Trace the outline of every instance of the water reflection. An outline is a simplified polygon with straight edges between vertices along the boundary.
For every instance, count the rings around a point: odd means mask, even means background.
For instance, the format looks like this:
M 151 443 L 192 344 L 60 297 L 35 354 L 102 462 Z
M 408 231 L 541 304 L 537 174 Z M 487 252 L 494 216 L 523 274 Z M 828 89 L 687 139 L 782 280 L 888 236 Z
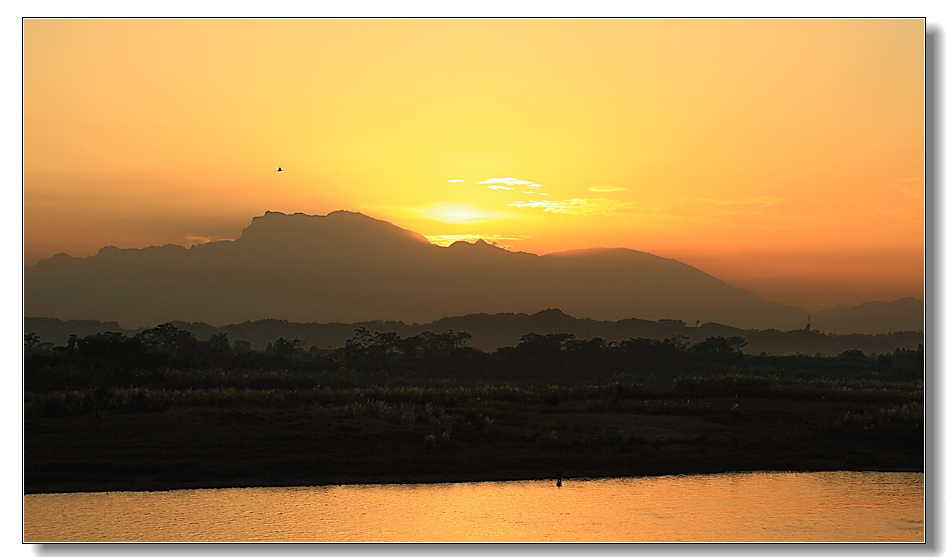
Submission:
M 557 488 L 554 481 L 496 482 L 455 484 L 379 485 L 31 495 L 24 497 L 25 542 L 80 541 L 308 541 L 447 542 L 590 541 L 594 542 L 715 541 L 923 541 L 923 474 L 828 472 L 824 473 L 751 473 L 570 481 Z

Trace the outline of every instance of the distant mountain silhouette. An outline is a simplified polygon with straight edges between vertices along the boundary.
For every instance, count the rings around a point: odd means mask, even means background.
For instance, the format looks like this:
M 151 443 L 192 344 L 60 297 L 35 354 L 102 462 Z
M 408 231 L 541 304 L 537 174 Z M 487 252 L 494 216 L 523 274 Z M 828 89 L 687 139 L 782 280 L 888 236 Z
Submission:
M 812 328 L 823 332 L 841 334 L 874 334 L 901 331 L 920 331 L 924 329 L 924 302 L 911 297 L 907 297 L 891 302 L 876 301 L 864 303 L 854 307 L 840 306 L 812 314 L 811 319 Z
M 570 315 L 602 320 L 675 318 L 689 323 L 714 321 L 744 328 L 799 329 L 807 322 L 806 310 L 770 302 L 680 262 L 629 249 L 586 249 L 543 255 L 507 251 L 481 241 L 442 247 L 429 243 L 423 236 L 359 213 L 337 211 L 324 216 L 270 212 L 254 219 L 237 240 L 212 242 L 187 248 L 171 245 L 138 249 L 102 248 L 96 255 L 82 259 L 60 254 L 25 269 L 25 314 L 29 316 L 116 321 L 129 328 L 176 320 L 218 325 L 273 318 L 298 322 L 356 322 L 376 320 L 427 322 L 450 316 L 480 313 L 533 313 L 555 306 Z

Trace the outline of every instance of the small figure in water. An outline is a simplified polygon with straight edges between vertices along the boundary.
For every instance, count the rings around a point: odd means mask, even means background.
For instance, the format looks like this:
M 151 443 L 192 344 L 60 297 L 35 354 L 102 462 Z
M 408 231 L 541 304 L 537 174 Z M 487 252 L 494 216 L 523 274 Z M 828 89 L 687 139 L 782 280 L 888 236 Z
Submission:
M 557 487 L 562 487 L 562 481 L 561 474 L 559 474 L 558 477 L 557 483 Z

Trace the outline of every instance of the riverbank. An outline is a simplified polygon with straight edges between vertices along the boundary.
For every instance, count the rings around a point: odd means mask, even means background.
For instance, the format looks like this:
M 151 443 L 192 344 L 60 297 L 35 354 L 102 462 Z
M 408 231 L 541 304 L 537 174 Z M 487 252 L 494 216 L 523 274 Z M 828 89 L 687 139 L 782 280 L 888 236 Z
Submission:
M 25 426 L 25 493 L 384 483 L 421 483 L 555 478 L 641 476 L 763 470 L 808 471 L 835 470 L 923 471 L 922 398 L 910 391 L 850 389 L 850 385 L 820 392 L 785 388 L 762 390 L 747 385 L 727 391 L 701 384 L 691 393 L 669 391 L 660 396 L 621 385 L 535 388 L 489 385 L 456 388 L 314 389 L 307 393 L 221 391 L 218 395 L 138 391 L 136 411 L 99 411 L 69 415 L 28 411 Z

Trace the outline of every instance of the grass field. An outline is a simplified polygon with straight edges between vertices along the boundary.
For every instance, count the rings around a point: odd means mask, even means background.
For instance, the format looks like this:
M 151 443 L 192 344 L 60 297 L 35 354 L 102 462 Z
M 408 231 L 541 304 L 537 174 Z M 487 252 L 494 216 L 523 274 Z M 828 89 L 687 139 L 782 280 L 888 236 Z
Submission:
M 923 381 L 865 368 L 840 368 L 833 373 L 744 367 L 707 373 L 615 375 L 607 381 L 584 383 L 579 377 L 548 382 L 418 377 L 290 369 L 166 369 L 123 371 L 121 381 L 107 381 L 107 375 L 61 368 L 40 370 L 59 379 L 34 380 L 24 395 L 26 492 L 141 490 L 201 487 L 449 481 L 652 475 L 750 470 L 923 470 Z

